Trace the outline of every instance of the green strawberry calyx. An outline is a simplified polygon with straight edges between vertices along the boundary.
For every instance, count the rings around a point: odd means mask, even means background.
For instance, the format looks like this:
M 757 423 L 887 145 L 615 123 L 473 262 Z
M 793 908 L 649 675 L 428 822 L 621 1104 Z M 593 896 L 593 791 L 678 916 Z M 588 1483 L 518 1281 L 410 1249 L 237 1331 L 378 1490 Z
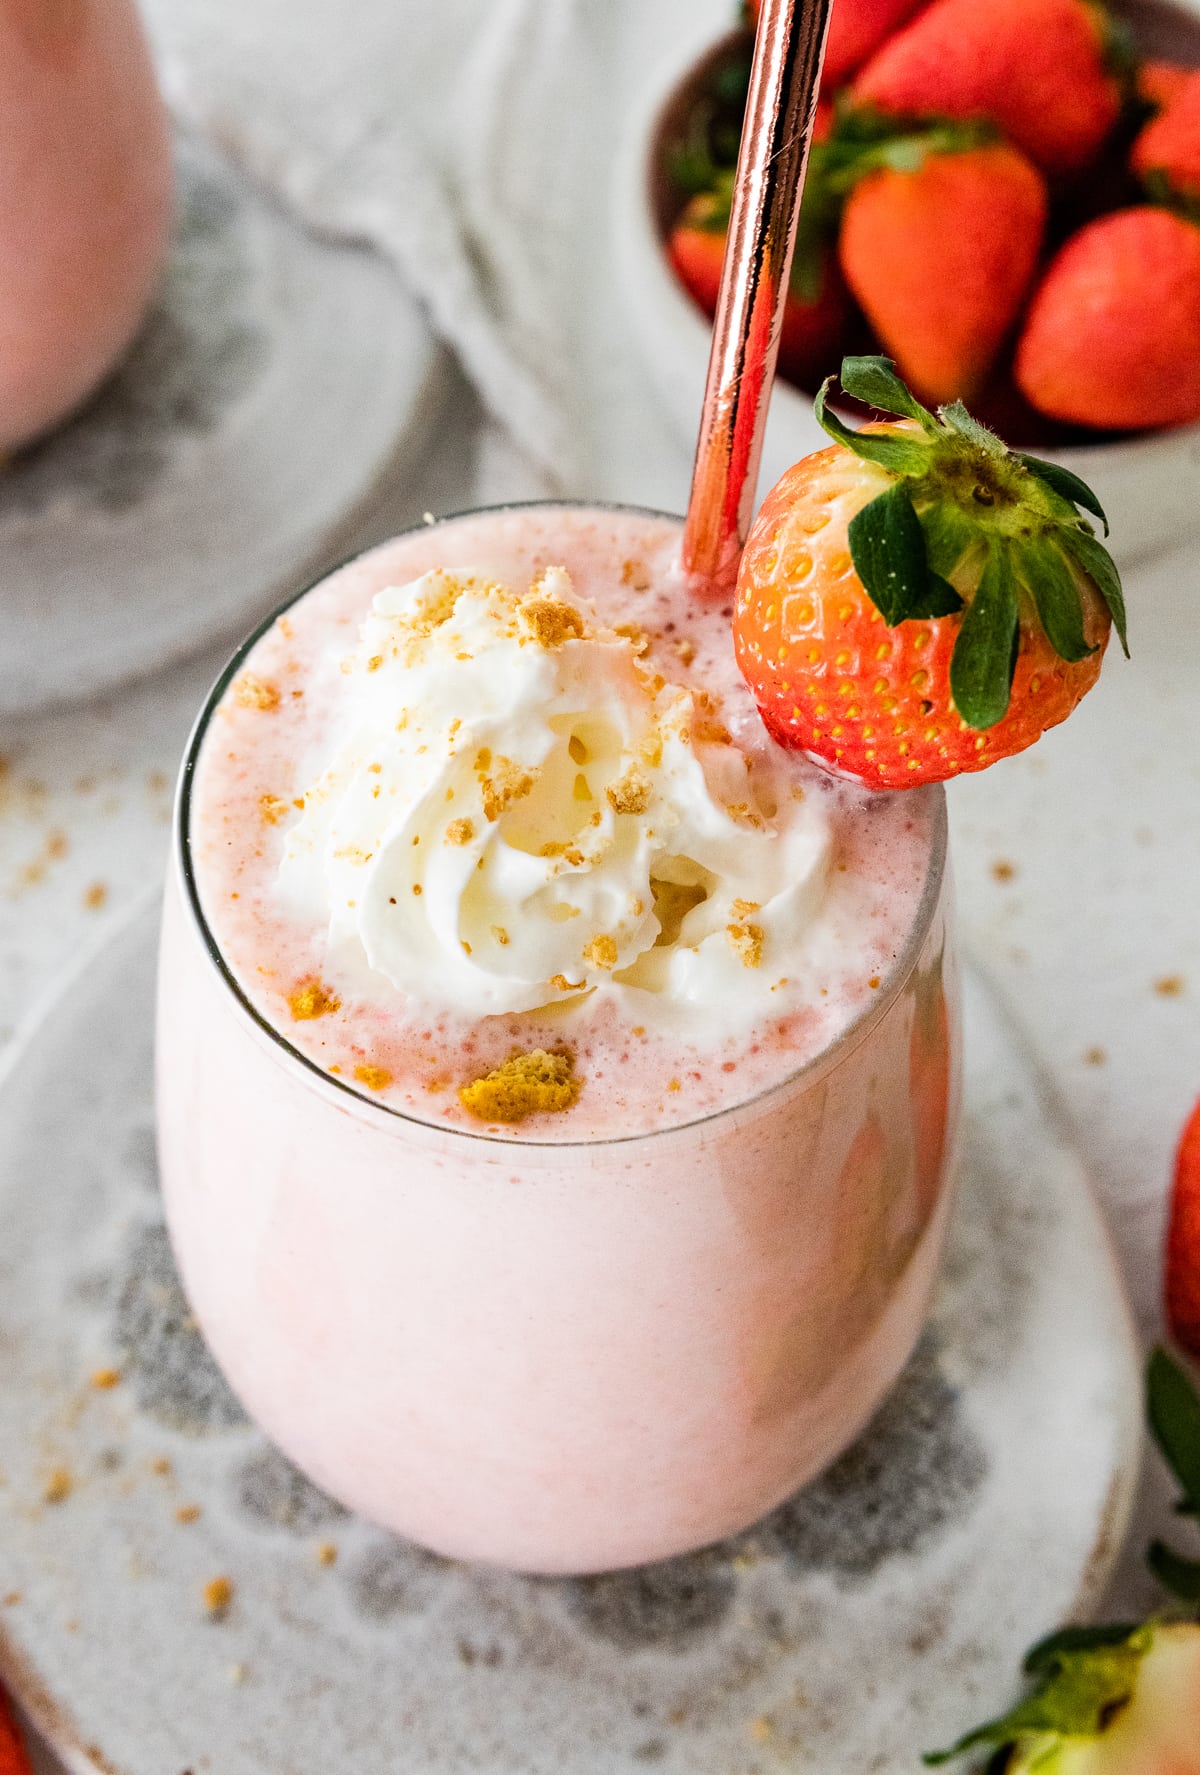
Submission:
M 998 1753 L 993 1765 L 999 1772 L 1019 1756 L 1021 1769 L 1057 1768 L 1054 1753 L 1068 1742 L 1101 1739 L 1135 1697 L 1143 1660 L 1154 1651 L 1159 1634 L 1200 1636 L 1194 1612 L 1200 1600 L 1200 1561 L 1187 1559 L 1156 1541 L 1149 1550 L 1148 1563 L 1165 1587 L 1194 1609 L 1191 1621 L 1162 1618 L 1142 1624 L 1116 1624 L 1065 1628 L 1040 1641 L 1026 1656 L 1023 1669 L 1034 1681 L 1034 1690 L 1006 1714 L 975 1729 L 946 1750 L 925 1754 L 926 1765 L 941 1765 L 970 1750 L 992 1746 Z M 1161 1346 L 1150 1356 L 1146 1380 L 1147 1412 L 1151 1433 L 1183 1489 L 1178 1513 L 1200 1519 L 1200 1395 L 1183 1369 Z
M 1023 630 L 1041 629 L 1060 658 L 1077 663 L 1096 651 L 1086 638 L 1083 594 L 1089 587 L 1106 605 L 1123 649 L 1128 656 L 1124 599 L 1117 567 L 1080 508 L 1108 526 L 1102 507 L 1088 485 L 1064 466 L 1011 450 L 957 401 L 931 412 L 911 394 L 886 356 L 844 358 L 839 379 L 844 393 L 886 415 L 912 423 L 903 431 L 874 433 L 850 429 L 828 404 L 835 378 L 828 378 L 814 402 L 817 421 L 836 442 L 890 474 L 893 483 L 856 514 L 847 531 L 853 563 L 866 591 L 890 628 L 909 620 L 961 617 L 950 666 L 950 692 L 961 719 L 975 731 L 993 727 L 1007 712 Z
M 943 1764 L 968 1751 L 986 1746 L 1002 1750 L 1012 1747 L 1031 1752 L 1031 1761 L 1036 1768 L 1038 1752 L 1050 1753 L 1059 1739 L 1100 1736 L 1134 1697 L 1140 1665 L 1153 1644 L 1154 1627 L 1121 1625 L 1092 1628 L 1068 1628 L 1041 1642 L 1027 1656 L 1024 1669 L 1037 1681 L 1034 1691 L 1003 1716 L 974 1729 L 946 1750 L 927 1753 L 923 1760 L 930 1767 Z

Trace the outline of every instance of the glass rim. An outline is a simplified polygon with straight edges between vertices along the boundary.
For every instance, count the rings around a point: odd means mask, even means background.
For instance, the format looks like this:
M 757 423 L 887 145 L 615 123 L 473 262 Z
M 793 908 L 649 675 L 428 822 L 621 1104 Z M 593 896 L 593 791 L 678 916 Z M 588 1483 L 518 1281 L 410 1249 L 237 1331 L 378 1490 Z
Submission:
M 190 818 L 196 766 L 211 723 L 227 689 L 257 643 L 281 617 L 327 580 L 384 548 L 427 529 L 486 514 L 528 510 L 624 513 L 682 524 L 680 516 L 626 502 L 560 499 L 515 500 L 491 506 L 466 508 L 408 526 L 391 537 L 348 556 L 277 604 L 239 643 L 209 690 L 190 732 L 181 765 L 173 824 L 173 860 L 179 867 L 185 907 L 201 939 L 202 949 L 240 1012 L 288 1063 L 298 1064 L 308 1087 L 332 1090 L 369 1117 L 384 1118 L 380 1126 L 408 1126 L 451 1138 L 543 1153 L 617 1146 L 689 1133 L 715 1122 L 755 1110 L 806 1080 L 815 1082 L 854 1049 L 887 1013 L 914 970 L 941 899 L 948 853 L 948 818 L 944 789 L 938 784 L 928 867 L 917 906 L 903 946 L 871 998 L 828 1044 L 762 1090 L 680 1122 L 614 1135 L 560 1140 L 536 1139 L 438 1121 L 380 1101 L 338 1075 L 333 1075 L 294 1044 L 252 1001 L 227 961 L 204 912 L 191 852 Z M 893 793 L 921 794 L 921 789 Z

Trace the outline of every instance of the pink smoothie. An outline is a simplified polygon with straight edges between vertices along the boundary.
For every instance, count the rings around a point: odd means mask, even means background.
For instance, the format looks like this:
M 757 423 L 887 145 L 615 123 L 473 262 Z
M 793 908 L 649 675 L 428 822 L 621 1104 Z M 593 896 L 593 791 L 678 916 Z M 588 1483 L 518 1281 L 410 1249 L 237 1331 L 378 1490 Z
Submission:
M 716 1026 L 668 1036 L 583 1007 L 468 1022 L 332 974 L 321 928 L 296 923 L 275 889 L 291 809 L 327 747 L 337 699 L 319 690 L 318 658 L 351 642 L 375 592 L 437 567 L 477 567 L 514 581 L 559 564 L 609 623 L 637 622 L 664 677 L 702 689 L 735 742 L 756 720 L 733 666 L 727 612 L 697 610 L 674 572 L 678 525 L 646 514 L 543 506 L 455 519 L 398 539 L 334 575 L 274 622 L 232 665 L 194 739 L 181 806 L 182 847 L 164 922 L 159 1029 L 160 1146 L 168 1214 L 185 1284 L 216 1355 L 253 1415 L 308 1473 L 351 1507 L 442 1552 L 530 1570 L 590 1571 L 668 1556 L 744 1527 L 832 1459 L 865 1422 L 901 1369 L 924 1323 L 946 1229 L 959 1071 L 956 979 L 948 939 L 941 793 L 875 798 L 792 760 L 796 787 L 828 807 L 837 838 L 814 953 L 795 958 L 812 993 L 731 1036 Z M 455 1088 L 516 1049 L 570 1044 L 585 1082 L 573 1109 L 501 1129 L 469 1117 Z M 338 1008 L 298 1021 L 290 1009 L 298 988 L 316 980 Z
M 0 311 L 0 451 L 23 444 L 65 416 L 87 396 L 112 366 L 136 331 L 160 274 L 168 240 L 172 181 L 168 125 L 132 0 L 0 0 Z

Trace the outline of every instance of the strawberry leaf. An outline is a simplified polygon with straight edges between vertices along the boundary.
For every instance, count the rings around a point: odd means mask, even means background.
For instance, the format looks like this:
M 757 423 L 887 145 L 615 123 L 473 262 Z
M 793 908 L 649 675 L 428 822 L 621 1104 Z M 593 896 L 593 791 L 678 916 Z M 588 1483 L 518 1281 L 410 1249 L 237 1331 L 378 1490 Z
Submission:
M 1171 1594 L 1185 1602 L 1200 1603 L 1200 1562 L 1180 1556 L 1159 1540 L 1152 1543 L 1147 1552 L 1147 1563 L 1152 1573 Z
M 1110 555 L 1101 542 L 1087 528 L 1064 528 L 1060 533 L 1060 543 L 1091 578 L 1109 610 L 1125 656 L 1129 657 L 1124 599 L 1119 573 Z
M 917 606 L 929 598 L 929 575 L 923 531 L 904 482 L 897 482 L 859 511 L 848 525 L 848 537 L 853 564 L 863 585 L 890 628 L 914 614 Z
M 1005 457 L 1008 453 L 1007 448 L 997 435 L 972 416 L 961 401 L 957 400 L 939 408 L 939 417 L 948 428 L 989 455 Z
M 976 730 L 986 730 L 1001 720 L 1008 709 L 1018 633 L 1018 604 L 1009 551 L 1004 545 L 991 547 L 975 594 L 967 608 L 951 659 L 950 684 L 954 703 L 965 724 Z
M 1071 505 L 1081 507 L 1102 521 L 1105 535 L 1109 535 L 1109 526 L 1105 512 L 1099 500 L 1088 484 L 1067 468 L 1027 454 L 1013 452 L 1014 457 L 1036 477 Z
M 1200 1514 L 1200 1397 L 1182 1368 L 1161 1345 L 1152 1352 L 1147 1369 L 1147 1397 L 1150 1429 L 1159 1448 L 1183 1488 L 1185 1510 Z
M 928 571 L 926 577 L 926 588 L 923 597 L 918 599 L 908 613 L 911 619 L 932 619 L 955 614 L 963 608 L 964 601 L 950 582 L 932 571 Z
M 935 434 L 938 428 L 934 416 L 911 393 L 896 372 L 893 360 L 883 356 L 848 356 L 843 359 L 839 380 L 846 394 L 883 413 L 904 417 L 917 421 L 926 433 Z
M 948 578 L 962 562 L 968 551 L 981 542 L 980 526 L 966 515 L 959 506 L 947 501 L 934 500 L 920 509 L 919 515 L 925 537 L 927 555 L 932 572 Z
M 849 427 L 828 407 L 828 395 L 836 378 L 828 377 L 819 392 L 814 403 L 815 416 L 828 435 L 862 459 L 873 462 L 896 475 L 923 475 L 928 469 L 927 445 L 915 438 L 892 434 L 865 434 Z
M 1024 1657 L 1023 1668 L 1027 1674 L 1036 1675 L 1048 1670 L 1059 1661 L 1062 1654 L 1124 1644 L 1139 1630 L 1136 1623 L 1107 1623 L 1087 1626 L 1073 1625 L 1053 1632 L 1035 1644 Z
M 1032 594 L 1041 624 L 1056 653 L 1067 662 L 1079 662 L 1096 650 L 1087 643 L 1084 633 L 1082 605 L 1079 588 L 1069 565 L 1051 541 L 1021 547 L 1017 555 L 1018 573 Z
M 1148 1632 L 1140 1629 L 1114 1644 L 1110 1642 L 1079 1649 L 1060 1649 L 1043 1665 L 1041 1687 L 1004 1716 L 973 1731 L 948 1750 L 925 1755 L 927 1765 L 939 1765 L 969 1749 L 984 1745 L 1005 1746 L 1027 1735 L 1094 1736 L 1102 1732 L 1115 1711 L 1130 1700 L 1136 1685 L 1138 1668 L 1151 1640 Z

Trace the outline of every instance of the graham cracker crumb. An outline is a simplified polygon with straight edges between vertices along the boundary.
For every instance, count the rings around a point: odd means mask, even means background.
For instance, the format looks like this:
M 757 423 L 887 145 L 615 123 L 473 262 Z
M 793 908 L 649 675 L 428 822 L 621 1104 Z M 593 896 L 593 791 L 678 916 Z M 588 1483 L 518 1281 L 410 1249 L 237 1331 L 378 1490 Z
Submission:
M 101 910 L 108 900 L 108 887 L 104 882 L 98 881 L 89 886 L 85 891 L 83 898 L 84 906 L 90 910 Z
M 563 973 L 557 973 L 551 977 L 549 983 L 552 988 L 562 992 L 577 992 L 584 988 L 586 981 L 570 982 Z
M 693 663 L 697 651 L 695 642 L 688 637 L 680 636 L 674 642 L 674 648 L 682 664 L 687 667 Z
M 383 1091 L 392 1081 L 392 1074 L 384 1068 L 368 1064 L 359 1064 L 354 1069 L 354 1076 L 357 1081 L 372 1091 Z
M 204 1585 L 202 1596 L 205 1609 L 214 1618 L 220 1618 L 226 1613 L 232 1601 L 234 1593 L 234 1585 L 228 1577 L 223 1575 L 212 1578 Z
M 279 824 L 288 812 L 288 802 L 272 793 L 264 793 L 259 800 L 259 808 L 260 816 L 264 824 L 273 826 Z
M 1154 990 L 1159 996 L 1168 997 L 1176 997 L 1182 995 L 1184 988 L 1184 981 L 1181 975 L 1176 974 L 1162 977 L 1154 981 Z
M 993 879 L 1000 883 L 1006 883 L 1015 879 L 1016 871 L 1014 864 L 1006 859 L 997 859 L 991 866 L 991 872 Z
M 1085 1064 L 1092 1066 L 1103 1066 L 1107 1060 L 1106 1050 L 1100 1046 L 1092 1046 L 1085 1050 L 1083 1057 Z
M 571 639 L 582 639 L 587 631 L 582 613 L 573 606 L 542 591 L 538 591 L 522 600 L 518 613 L 521 621 L 531 632 L 538 645 L 547 650 L 555 650 Z
M 65 1468 L 60 1467 L 54 1469 L 49 1475 L 44 1486 L 42 1495 L 45 1503 L 55 1505 L 64 1502 L 71 1494 L 74 1482 L 71 1473 Z
M 745 967 L 756 968 L 761 965 L 764 937 L 762 927 L 754 922 L 729 923 L 726 929 L 727 939 L 731 947 L 739 957 Z
M 331 1542 L 321 1542 L 316 1549 L 316 1559 L 318 1564 L 324 1567 L 331 1567 L 336 1563 L 338 1556 L 337 1546 Z
M 18 1590 L 10 1590 L 3 1596 L 3 1603 L 5 1607 L 16 1607 L 23 1599 L 23 1593 Z
M 97 1390 L 110 1390 L 118 1386 L 122 1378 L 120 1370 L 114 1367 L 102 1367 L 94 1370 L 90 1378 L 90 1385 Z
M 156 1457 L 150 1461 L 150 1469 L 156 1476 L 165 1477 L 170 1476 L 173 1470 L 171 1460 L 166 1457 Z
M 643 628 L 635 622 L 624 622 L 614 626 L 614 633 L 632 642 L 636 658 L 644 658 L 650 649 L 650 639 Z
M 507 946 L 510 941 L 510 936 L 506 928 L 498 925 L 491 926 L 491 934 L 499 946 Z
M 340 1007 L 341 1000 L 319 980 L 313 979 L 302 984 L 288 999 L 289 1008 L 294 1020 L 311 1020 L 336 1012 Z
M 201 1506 L 194 1504 L 180 1505 L 175 1512 L 175 1520 L 182 1525 L 189 1525 L 199 1520 L 202 1514 Z
M 568 1052 L 549 1052 L 539 1048 L 523 1054 L 518 1052 L 486 1075 L 460 1088 L 458 1095 L 463 1107 L 472 1115 L 483 1121 L 509 1124 L 519 1123 L 532 1114 L 562 1113 L 570 1109 L 577 1100 L 584 1081 L 575 1075 L 573 1055 Z
M 650 800 L 651 788 L 649 783 L 636 766 L 631 766 L 622 778 L 608 786 L 605 791 L 606 798 L 614 812 L 621 814 L 639 815 L 645 812 Z
M 539 773 L 535 770 L 527 770 L 509 758 L 501 756 L 494 759 L 489 747 L 480 749 L 475 761 L 475 771 L 479 780 L 485 817 L 490 822 L 495 822 L 511 803 L 528 795 L 534 787 Z
M 615 966 L 618 959 L 618 946 L 611 935 L 599 933 L 583 949 L 583 959 L 594 966 L 609 971 Z
M 234 683 L 232 691 L 233 702 L 239 707 L 267 712 L 276 708 L 280 702 L 280 692 L 276 686 L 260 679 L 253 674 L 246 673 Z
M 445 833 L 445 842 L 455 846 L 466 846 L 474 836 L 474 829 L 472 821 L 468 818 L 453 820 L 447 827 Z
M 642 592 L 648 590 L 651 584 L 651 579 L 648 571 L 643 563 L 635 559 L 628 559 L 623 563 L 622 574 L 622 584 L 629 586 L 635 591 Z

